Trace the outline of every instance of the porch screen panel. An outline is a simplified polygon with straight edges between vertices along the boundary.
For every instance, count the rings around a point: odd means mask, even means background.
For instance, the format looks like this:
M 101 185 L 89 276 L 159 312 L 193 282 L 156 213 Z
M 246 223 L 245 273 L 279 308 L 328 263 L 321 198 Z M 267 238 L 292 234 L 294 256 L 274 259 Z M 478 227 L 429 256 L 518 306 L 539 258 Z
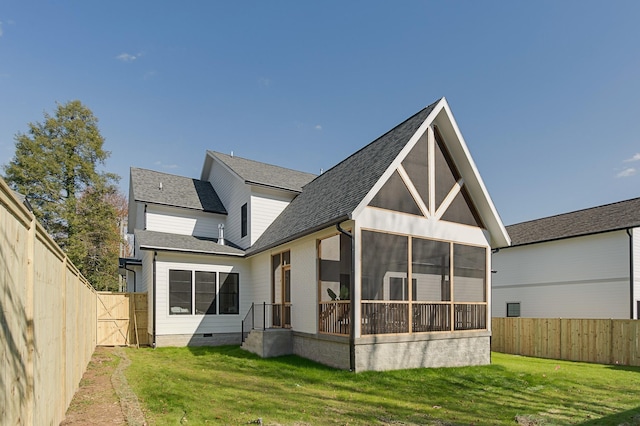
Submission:
M 460 178 L 460 176 L 446 149 L 440 137 L 438 132 L 436 132 L 435 161 L 435 196 L 436 208 L 440 206 L 440 205 Z
M 220 314 L 239 314 L 239 274 L 235 273 L 220 273 Z
M 192 313 L 192 271 L 188 270 L 169 270 L 169 313 L 172 315 L 187 315 Z
M 402 179 L 396 170 L 375 196 L 369 204 L 370 206 L 417 215 L 423 215 Z
M 427 208 L 429 207 L 428 178 L 428 142 L 425 134 L 417 143 L 402 163 L 402 165 L 410 178 L 412 183 L 418 192 Z
M 451 301 L 450 282 L 450 244 L 445 242 L 421 239 L 414 237 L 412 240 L 412 278 L 415 283 L 413 294 L 413 300 L 422 302 Z
M 458 303 L 463 302 L 486 302 L 486 249 L 483 247 L 477 247 L 454 244 L 454 257 L 453 261 L 454 269 L 454 301 Z
M 460 191 L 457 195 L 442 217 L 442 220 L 452 222 L 464 224 L 479 227 L 483 227 L 482 222 L 481 222 L 469 195 L 465 187 Z
M 216 272 L 211 272 L 195 271 L 195 314 L 216 314 L 216 294 L 217 290 L 216 281 Z
M 408 300 L 408 295 L 405 289 L 408 271 L 408 238 L 404 236 L 367 231 L 362 231 L 362 300 Z
M 320 269 L 319 273 L 320 281 L 320 301 L 343 300 L 349 300 L 349 291 L 351 267 L 351 240 L 346 236 L 339 234 L 320 241 L 319 249 L 320 255 Z

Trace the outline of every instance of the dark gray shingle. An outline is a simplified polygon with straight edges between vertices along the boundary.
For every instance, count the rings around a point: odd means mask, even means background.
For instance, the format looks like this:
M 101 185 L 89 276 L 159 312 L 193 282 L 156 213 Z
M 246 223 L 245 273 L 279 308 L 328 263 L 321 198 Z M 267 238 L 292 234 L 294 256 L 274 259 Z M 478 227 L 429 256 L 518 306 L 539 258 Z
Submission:
M 165 233 L 152 231 L 135 230 L 134 234 L 137 243 L 142 249 L 165 250 L 184 252 L 210 254 L 228 255 L 237 256 L 244 256 L 245 252 L 238 248 L 227 245 L 221 245 L 217 243 L 217 239 Z
M 304 191 L 294 199 L 267 229 L 251 248 L 247 250 L 247 254 L 251 255 L 309 233 L 347 218 L 367 194 L 425 120 L 438 102 L 423 109 L 408 119 L 324 173 L 305 186 Z
M 283 189 L 295 192 L 302 192 L 302 188 L 316 177 L 314 174 L 298 171 L 282 167 L 259 162 L 239 157 L 212 151 L 208 153 L 214 156 L 225 164 L 242 178 L 245 182 Z
M 534 220 L 512 225 L 506 227 L 512 241 L 512 246 L 522 245 L 613 231 L 636 227 L 640 227 L 640 198 L 628 200 L 582 210 Z
M 134 200 L 163 205 L 180 207 L 227 215 L 226 209 L 212 186 L 209 182 L 140 168 L 131 168 L 131 184 Z

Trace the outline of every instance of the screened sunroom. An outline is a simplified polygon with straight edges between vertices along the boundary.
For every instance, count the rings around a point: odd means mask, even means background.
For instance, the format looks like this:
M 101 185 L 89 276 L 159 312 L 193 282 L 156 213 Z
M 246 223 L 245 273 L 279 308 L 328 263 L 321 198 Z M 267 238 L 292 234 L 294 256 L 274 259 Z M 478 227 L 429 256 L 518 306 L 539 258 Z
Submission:
M 354 295 L 359 296 L 356 319 L 358 323 L 357 336 L 487 330 L 488 268 L 489 247 L 480 237 L 476 244 L 446 239 L 448 228 L 457 238 L 467 230 L 477 235 L 483 227 L 462 179 L 437 129 L 429 130 L 419 140 L 370 201 L 366 208 L 379 229 L 362 227 L 355 238 L 360 247 L 355 264 L 359 267 Z M 319 333 L 349 335 L 351 301 L 350 286 L 353 258 L 352 238 L 341 233 L 318 241 Z M 396 231 L 397 223 L 408 224 L 401 229 L 418 229 L 423 235 L 413 235 Z M 438 239 L 428 236 L 435 225 L 445 232 L 432 232 Z

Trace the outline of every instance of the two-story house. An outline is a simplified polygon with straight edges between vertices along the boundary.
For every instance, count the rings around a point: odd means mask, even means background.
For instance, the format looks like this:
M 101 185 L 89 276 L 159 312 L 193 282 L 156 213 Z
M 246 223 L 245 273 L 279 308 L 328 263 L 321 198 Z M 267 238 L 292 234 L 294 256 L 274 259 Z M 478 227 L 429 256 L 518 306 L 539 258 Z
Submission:
M 319 176 L 215 152 L 207 152 L 200 180 L 135 168 L 131 168 L 129 229 L 135 236 L 135 260 L 129 262 L 128 290 L 148 292 L 151 340 L 156 346 L 239 344 L 248 330 L 242 328 L 243 321 L 253 328 L 244 345 L 264 356 L 291 352 L 335 367 L 359 371 L 419 367 L 487 364 L 490 360 L 491 248 L 508 245 L 509 239 L 445 99 L 431 104 Z

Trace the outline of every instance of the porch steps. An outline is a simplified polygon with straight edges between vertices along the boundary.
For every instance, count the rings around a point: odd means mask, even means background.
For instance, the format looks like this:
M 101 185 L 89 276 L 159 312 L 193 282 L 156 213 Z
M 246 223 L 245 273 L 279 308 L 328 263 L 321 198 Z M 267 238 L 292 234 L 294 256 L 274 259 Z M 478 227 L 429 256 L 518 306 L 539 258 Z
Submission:
M 265 330 L 252 330 L 248 335 L 242 344 L 241 348 L 250 352 L 254 353 L 263 358 L 267 358 L 293 354 L 293 333 L 291 329 L 267 329 Z

